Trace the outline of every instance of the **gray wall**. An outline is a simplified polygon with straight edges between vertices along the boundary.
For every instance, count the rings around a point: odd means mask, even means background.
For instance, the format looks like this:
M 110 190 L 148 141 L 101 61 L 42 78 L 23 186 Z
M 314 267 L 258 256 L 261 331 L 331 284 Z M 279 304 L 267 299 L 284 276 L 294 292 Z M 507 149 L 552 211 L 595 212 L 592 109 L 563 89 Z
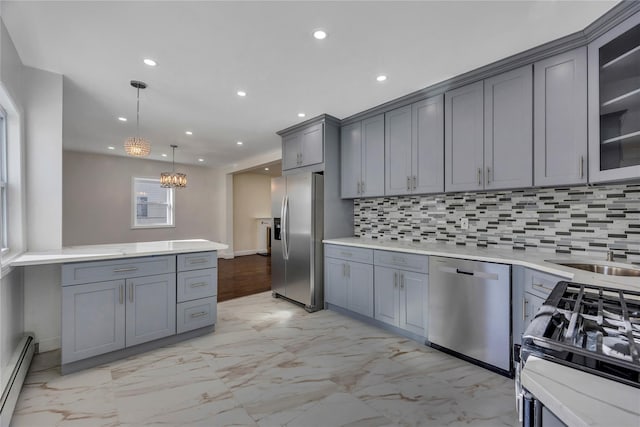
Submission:
M 212 169 L 196 166 L 176 165 L 176 171 L 186 173 L 188 180 L 187 188 L 175 190 L 175 228 L 131 229 L 131 180 L 133 176 L 150 177 L 159 177 L 161 172 L 171 171 L 171 163 L 125 157 L 75 152 L 65 150 L 63 156 L 63 246 L 93 244 L 202 238 L 217 241 L 214 231 L 215 214 L 218 186 L 222 185 Z

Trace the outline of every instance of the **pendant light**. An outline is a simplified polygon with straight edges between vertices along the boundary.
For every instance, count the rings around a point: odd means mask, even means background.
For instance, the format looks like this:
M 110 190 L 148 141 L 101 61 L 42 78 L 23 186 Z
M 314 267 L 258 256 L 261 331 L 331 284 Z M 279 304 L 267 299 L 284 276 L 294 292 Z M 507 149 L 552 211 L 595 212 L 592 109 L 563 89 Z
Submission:
M 149 141 L 139 136 L 139 97 L 140 89 L 144 89 L 148 86 L 143 81 L 132 80 L 130 83 L 132 87 L 137 88 L 137 104 L 136 127 L 136 136 L 127 138 L 124 144 L 125 151 L 128 155 L 138 157 L 144 157 L 149 155 L 151 150 L 150 143 Z
M 178 146 L 174 144 L 170 145 L 173 150 L 172 161 L 172 172 L 165 172 L 161 173 L 160 181 L 161 187 L 166 188 L 185 188 L 187 184 L 187 179 L 186 174 L 180 173 L 175 173 L 175 150 Z

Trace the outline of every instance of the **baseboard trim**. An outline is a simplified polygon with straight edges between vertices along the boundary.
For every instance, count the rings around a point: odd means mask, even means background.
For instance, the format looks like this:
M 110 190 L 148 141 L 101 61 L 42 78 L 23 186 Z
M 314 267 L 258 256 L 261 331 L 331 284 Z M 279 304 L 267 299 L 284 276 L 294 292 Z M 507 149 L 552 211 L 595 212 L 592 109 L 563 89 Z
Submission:
M 0 426 L 5 427 L 9 426 L 16 404 L 34 354 L 35 346 L 33 336 L 28 335 L 23 338 L 15 351 L 13 356 L 7 368 L 11 368 L 11 373 L 6 383 L 3 388 L 0 403 Z
M 238 251 L 234 251 L 234 256 L 241 256 L 254 255 L 258 253 L 259 251 L 258 249 L 255 249 L 251 250 L 246 250 Z

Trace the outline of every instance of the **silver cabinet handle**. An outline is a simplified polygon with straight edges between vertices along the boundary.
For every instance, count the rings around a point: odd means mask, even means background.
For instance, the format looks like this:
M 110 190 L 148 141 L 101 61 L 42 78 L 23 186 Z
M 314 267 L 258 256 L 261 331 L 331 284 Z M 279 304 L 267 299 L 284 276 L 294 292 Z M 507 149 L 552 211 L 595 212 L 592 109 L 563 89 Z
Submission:
M 196 264 L 200 264 L 208 262 L 209 261 L 205 258 L 196 258 L 198 259 L 193 259 L 188 261 L 189 264 L 191 265 Z
M 400 273 L 400 289 L 403 290 L 405 286 L 405 280 L 404 273 Z
M 525 297 L 523 297 L 522 310 L 522 320 L 525 321 L 527 317 L 528 317 L 526 313 L 527 305 L 528 302 Z
M 532 287 L 542 289 L 550 292 L 553 291 L 553 288 L 550 288 L 543 285 L 543 284 L 534 283 L 533 282 Z
M 394 288 L 397 288 L 398 286 L 398 273 L 396 272 L 394 272 Z
M 360 194 L 361 192 L 361 184 L 359 180 L 357 183 L 357 194 Z
M 361 194 L 364 194 L 366 190 L 365 191 L 366 187 L 365 183 L 366 182 L 362 181 L 361 186 Z
M 121 268 L 113 269 L 113 273 L 120 273 L 134 271 L 138 270 L 138 268 L 136 267 L 128 267 L 126 268 Z
M 304 164 L 303 163 L 303 153 L 300 153 L 300 165 Z
M 350 278 L 350 264 L 346 264 L 347 270 L 347 277 Z
M 344 251 L 342 251 L 340 252 L 341 256 L 346 257 L 352 258 L 350 257 L 352 257 L 352 253 Z
M 414 174 L 413 179 L 413 190 L 416 190 L 417 186 L 417 178 Z
M 490 183 L 491 168 L 489 167 L 487 167 L 487 185 L 491 184 Z
M 196 318 L 201 317 L 207 315 L 207 312 L 203 311 L 201 312 L 193 313 L 189 316 L 192 318 Z
M 406 182 L 406 189 L 408 192 L 411 188 L 411 178 L 408 176 L 407 175 Z
M 134 303 L 134 287 L 132 283 L 130 284 L 129 285 L 129 298 L 130 302 Z
M 481 186 L 482 184 L 482 168 L 478 168 L 478 185 Z
M 343 277 L 346 277 L 346 263 L 343 263 L 342 266 L 342 271 Z
M 124 302 L 124 284 L 120 285 L 119 286 L 119 304 L 123 304 Z
M 194 283 L 190 284 L 190 287 L 193 288 L 208 286 L 206 285 L 209 283 L 205 282 L 196 282 L 198 283 Z
M 580 178 L 584 178 L 584 156 L 581 156 L 580 159 L 579 169 L 580 171 Z

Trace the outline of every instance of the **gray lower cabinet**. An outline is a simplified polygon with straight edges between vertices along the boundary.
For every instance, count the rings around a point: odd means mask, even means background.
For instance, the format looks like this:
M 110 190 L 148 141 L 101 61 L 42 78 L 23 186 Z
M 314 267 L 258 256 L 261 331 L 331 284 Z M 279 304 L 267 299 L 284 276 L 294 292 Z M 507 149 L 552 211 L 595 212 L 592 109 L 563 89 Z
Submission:
M 385 114 L 385 195 L 397 195 L 423 193 L 434 193 L 444 191 L 444 113 L 443 96 L 439 95 L 389 112 Z
M 539 61 L 534 64 L 534 186 L 581 184 L 587 183 L 587 51 L 586 46 Z
M 373 318 L 373 251 L 368 249 L 355 248 L 327 245 L 325 252 L 325 302 Z M 359 260 L 365 262 L 357 262 L 353 259 Z
M 427 318 L 426 314 L 428 287 L 428 275 L 386 267 L 376 266 L 375 271 L 374 291 L 375 299 L 375 318 L 381 321 L 423 337 L 427 337 Z
M 513 344 L 521 344 L 523 334 L 558 282 L 566 279 L 561 277 L 531 269 L 517 266 L 513 268 L 512 310 Z
M 384 195 L 384 169 L 385 165 L 384 152 L 384 126 L 385 122 L 384 114 L 365 120 L 341 127 L 341 198 L 373 197 Z
M 201 253 L 181 254 L 177 256 L 177 315 L 177 333 L 182 333 L 188 331 L 215 324 L 217 317 L 217 255 L 214 251 Z
M 462 191 L 527 187 L 532 186 L 533 168 L 532 135 L 532 69 L 530 65 L 478 82 L 445 93 L 445 191 Z

